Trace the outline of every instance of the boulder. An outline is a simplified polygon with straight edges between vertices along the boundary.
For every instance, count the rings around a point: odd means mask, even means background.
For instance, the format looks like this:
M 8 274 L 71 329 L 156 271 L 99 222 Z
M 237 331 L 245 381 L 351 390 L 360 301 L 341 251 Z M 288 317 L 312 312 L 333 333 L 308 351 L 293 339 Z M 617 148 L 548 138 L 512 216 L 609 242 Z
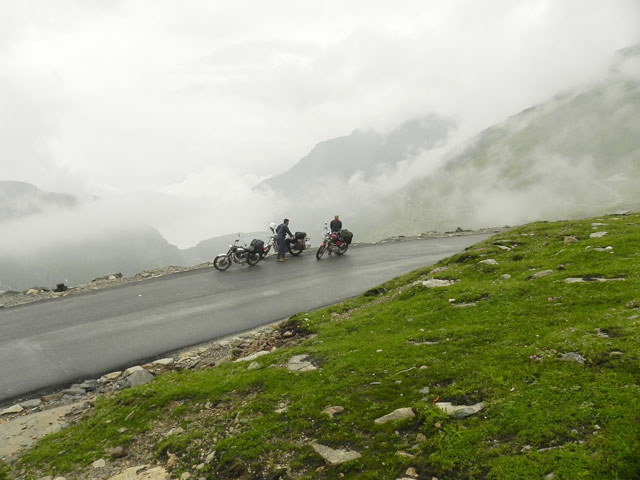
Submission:
M 147 371 L 143 369 L 135 371 L 130 375 L 126 379 L 130 387 L 134 387 L 142 385 L 147 383 L 154 379 L 154 375 Z

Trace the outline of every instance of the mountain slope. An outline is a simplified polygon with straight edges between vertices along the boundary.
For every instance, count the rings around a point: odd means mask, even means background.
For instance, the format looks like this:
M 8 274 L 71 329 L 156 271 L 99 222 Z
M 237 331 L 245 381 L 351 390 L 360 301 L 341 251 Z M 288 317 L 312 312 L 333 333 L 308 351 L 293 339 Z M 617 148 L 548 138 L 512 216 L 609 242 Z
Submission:
M 271 189 L 287 197 L 308 196 L 310 192 L 332 185 L 347 183 L 353 175 L 358 174 L 362 179 L 367 180 L 382 173 L 387 169 L 395 167 L 397 163 L 413 156 L 424 150 L 433 148 L 445 141 L 454 126 L 453 122 L 430 114 L 422 118 L 406 122 L 386 135 L 370 130 L 366 131 L 356 130 L 351 135 L 321 142 L 313 148 L 311 152 L 290 169 L 285 172 L 264 181 L 255 188 L 260 189 Z
M 0 181 L 0 222 L 22 217 L 55 209 L 65 209 L 73 207 L 78 204 L 78 199 L 72 195 L 57 193 L 45 192 L 33 185 L 28 183 L 16 181 Z
M 590 87 L 559 95 L 536 107 L 528 109 L 500 124 L 481 133 L 462 151 L 449 159 L 445 166 L 427 177 L 418 178 L 379 205 L 377 222 L 359 225 L 364 236 L 380 238 L 398 233 L 409 234 L 432 230 L 447 230 L 460 225 L 471 228 L 508 224 L 517 224 L 538 219 L 575 218 L 626 209 L 640 208 L 640 110 L 636 107 L 640 94 L 640 81 L 612 79 Z
M 6 253 L 0 254 L 0 289 L 23 290 L 35 286 L 51 288 L 60 283 L 71 285 L 86 284 L 95 278 L 106 274 L 119 272 L 126 276 L 130 276 L 147 269 L 163 267 L 170 265 L 185 265 L 185 260 L 179 249 L 166 241 L 158 231 L 150 227 L 142 227 L 136 230 L 114 231 L 97 238 L 74 242 L 71 238 L 67 244 L 41 248 L 26 254 L 17 256 Z
M 86 214 L 79 212 L 80 201 L 73 195 L 44 192 L 34 185 L 22 182 L 2 181 L 0 185 L 0 224 L 4 230 L 2 239 L 7 242 L 0 244 L 0 290 L 23 290 L 35 286 L 51 288 L 60 283 L 75 285 L 86 283 L 97 277 L 110 273 L 120 272 L 128 276 L 144 270 L 172 265 L 186 265 L 187 261 L 178 248 L 168 243 L 156 229 L 144 225 L 133 227 L 104 227 L 101 232 L 84 232 L 85 228 L 79 226 L 86 222 Z M 65 222 L 58 223 L 56 213 L 64 216 Z

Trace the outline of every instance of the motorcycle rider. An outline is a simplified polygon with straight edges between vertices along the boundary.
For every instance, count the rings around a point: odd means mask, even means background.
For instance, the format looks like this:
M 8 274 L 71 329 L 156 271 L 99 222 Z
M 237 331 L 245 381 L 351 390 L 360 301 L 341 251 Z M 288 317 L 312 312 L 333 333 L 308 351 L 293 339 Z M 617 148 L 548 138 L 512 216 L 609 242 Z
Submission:
M 277 257 L 277 261 L 282 262 L 288 260 L 285 258 L 286 250 L 286 240 L 287 236 L 291 237 L 293 236 L 288 226 L 290 220 L 286 218 L 282 221 L 284 222 L 278 226 L 275 231 L 277 236 L 277 244 L 278 250 Z
M 333 220 L 330 223 L 330 229 L 331 233 L 339 233 L 342 228 L 342 223 L 339 218 L 339 215 L 335 215 Z
M 330 223 L 330 233 L 339 235 L 340 232 L 342 228 L 342 223 L 339 218 L 339 215 L 335 215 L 333 220 Z M 328 254 L 330 255 L 332 254 L 331 250 L 329 250 Z M 334 239 L 331 243 L 335 243 Z

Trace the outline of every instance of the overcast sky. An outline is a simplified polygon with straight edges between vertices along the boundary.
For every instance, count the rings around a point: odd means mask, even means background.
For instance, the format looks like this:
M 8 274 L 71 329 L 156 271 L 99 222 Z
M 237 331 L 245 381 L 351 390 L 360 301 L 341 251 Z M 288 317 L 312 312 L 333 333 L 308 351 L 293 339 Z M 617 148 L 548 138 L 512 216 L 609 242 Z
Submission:
M 75 0 L 5 0 L 0 3 L 0 179 L 27 181 L 49 191 L 97 195 L 157 226 L 170 241 L 183 247 L 236 228 L 252 229 L 259 216 L 250 214 L 243 222 L 228 215 L 234 205 L 253 200 L 250 188 L 265 178 L 288 169 L 322 140 L 347 135 L 357 128 L 391 129 L 407 119 L 433 112 L 456 118 L 468 136 L 574 85 L 593 81 L 605 72 L 614 51 L 640 41 L 640 3 L 636 0 L 587 0 L 349 1 Z

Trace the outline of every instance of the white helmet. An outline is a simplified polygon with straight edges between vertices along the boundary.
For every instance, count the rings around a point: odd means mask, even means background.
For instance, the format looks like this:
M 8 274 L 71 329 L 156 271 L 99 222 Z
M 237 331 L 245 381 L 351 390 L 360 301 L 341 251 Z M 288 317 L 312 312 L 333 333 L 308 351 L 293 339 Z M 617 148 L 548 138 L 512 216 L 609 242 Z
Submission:
M 271 222 L 269 226 L 271 230 L 275 230 L 277 227 L 277 226 L 275 222 Z

